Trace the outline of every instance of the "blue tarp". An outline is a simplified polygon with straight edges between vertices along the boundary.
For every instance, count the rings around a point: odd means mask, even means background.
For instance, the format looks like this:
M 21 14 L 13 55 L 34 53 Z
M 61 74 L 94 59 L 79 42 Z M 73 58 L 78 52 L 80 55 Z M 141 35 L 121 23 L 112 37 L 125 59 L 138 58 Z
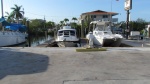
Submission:
M 0 18 L 0 23 L 2 23 L 2 26 L 9 26 L 11 24 L 9 23 L 7 21 L 6 22 L 4 18 Z
M 25 25 L 13 23 L 8 23 L 7 20 L 6 22 L 4 18 L 0 18 L 0 22 L 1 22 L 4 27 L 5 25 L 5 28 L 10 30 L 17 31 L 18 30 L 22 32 L 26 31 L 27 29 Z
M 5 28 L 10 30 L 17 31 L 18 30 L 22 32 L 27 30 L 25 29 L 27 29 L 25 25 L 18 24 L 12 23 L 11 22 L 9 26 L 5 26 Z

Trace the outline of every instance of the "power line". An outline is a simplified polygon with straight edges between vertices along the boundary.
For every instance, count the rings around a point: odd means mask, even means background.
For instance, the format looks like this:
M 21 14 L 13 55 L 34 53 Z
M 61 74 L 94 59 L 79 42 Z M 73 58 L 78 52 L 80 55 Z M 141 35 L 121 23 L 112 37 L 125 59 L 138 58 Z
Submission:
M 75 17 L 73 16 L 49 16 L 44 14 L 44 15 L 32 13 L 30 12 L 26 12 L 26 13 L 39 16 L 52 17 Z M 74 15 L 77 16 L 81 16 L 79 15 Z

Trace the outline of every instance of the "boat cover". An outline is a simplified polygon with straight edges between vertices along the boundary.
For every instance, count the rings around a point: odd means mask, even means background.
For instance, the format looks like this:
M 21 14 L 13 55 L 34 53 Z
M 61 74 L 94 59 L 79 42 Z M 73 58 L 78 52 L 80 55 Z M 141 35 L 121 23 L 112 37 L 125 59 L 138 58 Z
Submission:
M 15 31 L 20 30 L 18 31 L 25 32 L 27 30 L 26 26 L 21 24 L 13 23 L 8 23 L 7 20 L 6 22 L 4 18 L 0 18 L 0 24 L 1 22 L 4 27 L 5 25 L 5 29 L 7 29 Z
M 9 26 L 11 24 L 9 23 L 7 21 L 6 22 L 4 18 L 0 18 L 0 24 L 1 22 L 3 26 Z
M 26 29 L 27 29 L 25 25 L 12 23 L 8 26 L 5 26 L 5 28 L 10 30 L 17 31 L 18 30 L 22 32 L 26 31 Z

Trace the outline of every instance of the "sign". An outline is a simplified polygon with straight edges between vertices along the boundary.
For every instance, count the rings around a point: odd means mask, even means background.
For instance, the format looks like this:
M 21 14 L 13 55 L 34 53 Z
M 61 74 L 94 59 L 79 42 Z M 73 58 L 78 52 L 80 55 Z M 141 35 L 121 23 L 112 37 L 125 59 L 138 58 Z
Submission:
M 132 0 L 125 0 L 125 10 L 131 10 L 132 8 Z

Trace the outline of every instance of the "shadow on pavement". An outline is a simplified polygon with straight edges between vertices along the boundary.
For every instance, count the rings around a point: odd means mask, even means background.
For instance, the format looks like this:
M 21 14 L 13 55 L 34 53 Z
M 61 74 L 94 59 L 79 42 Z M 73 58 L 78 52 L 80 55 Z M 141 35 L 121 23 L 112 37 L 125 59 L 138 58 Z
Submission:
M 0 80 L 4 78 L 5 76 L 10 75 L 14 75 L 29 74 L 38 73 L 46 71 L 48 66 L 49 61 L 49 57 L 45 55 L 38 54 L 26 52 L 21 52 L 12 50 L 8 48 L 9 49 L 3 48 L 5 49 L 1 48 L 0 49 Z

